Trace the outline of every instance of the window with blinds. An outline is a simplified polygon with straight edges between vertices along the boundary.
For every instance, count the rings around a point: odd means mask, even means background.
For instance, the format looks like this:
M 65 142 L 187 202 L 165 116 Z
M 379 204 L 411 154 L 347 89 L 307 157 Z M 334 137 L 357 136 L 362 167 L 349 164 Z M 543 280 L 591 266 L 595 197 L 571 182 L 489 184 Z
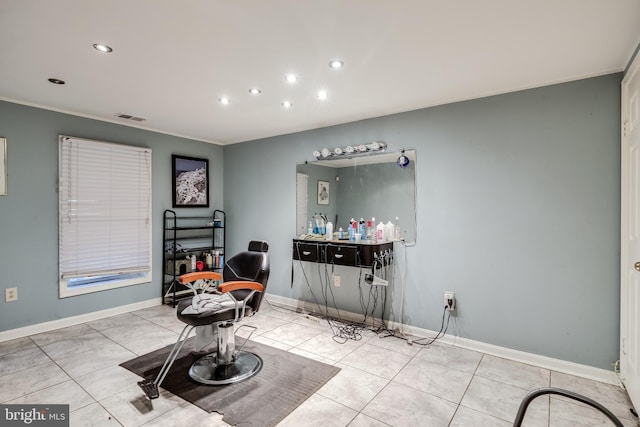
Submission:
M 151 149 L 63 136 L 59 136 L 59 270 L 60 298 L 152 281 L 151 280 Z
M 298 172 L 296 175 L 296 235 L 306 234 L 308 221 L 308 175 L 303 173 Z

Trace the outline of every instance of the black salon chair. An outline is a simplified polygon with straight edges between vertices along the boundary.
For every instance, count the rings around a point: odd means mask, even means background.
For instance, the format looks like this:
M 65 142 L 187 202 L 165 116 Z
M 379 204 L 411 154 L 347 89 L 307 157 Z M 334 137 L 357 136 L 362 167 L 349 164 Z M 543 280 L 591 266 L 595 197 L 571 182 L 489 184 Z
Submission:
M 246 251 L 237 254 L 227 260 L 221 277 L 217 272 L 197 272 L 184 274 L 178 279 L 182 284 L 191 288 L 194 292 L 194 296 L 187 300 L 180 301 L 177 306 L 177 318 L 186 324 L 178 339 L 154 381 L 149 379 L 137 382 L 150 400 L 159 397 L 158 388 L 163 381 L 190 333 L 194 328 L 208 326 L 217 330 L 217 351 L 205 355 L 192 364 L 188 373 L 193 380 L 202 384 L 217 385 L 231 384 L 245 380 L 257 374 L 262 366 L 262 360 L 258 355 L 242 350 L 243 345 L 236 351 L 234 324 L 247 317 L 253 316 L 259 309 L 269 277 L 268 244 L 263 241 L 251 241 Z M 219 279 L 224 279 L 214 293 L 209 292 L 209 288 Z M 253 326 L 243 326 L 256 330 Z

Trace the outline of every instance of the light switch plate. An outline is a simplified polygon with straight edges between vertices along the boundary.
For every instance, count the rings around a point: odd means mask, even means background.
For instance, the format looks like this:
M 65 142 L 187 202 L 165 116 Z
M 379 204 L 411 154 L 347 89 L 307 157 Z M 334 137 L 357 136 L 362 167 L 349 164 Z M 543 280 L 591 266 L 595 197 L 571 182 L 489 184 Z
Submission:
M 17 299 L 17 289 L 18 288 L 15 287 L 11 288 L 6 288 L 5 291 L 5 301 L 8 302 L 16 301 Z

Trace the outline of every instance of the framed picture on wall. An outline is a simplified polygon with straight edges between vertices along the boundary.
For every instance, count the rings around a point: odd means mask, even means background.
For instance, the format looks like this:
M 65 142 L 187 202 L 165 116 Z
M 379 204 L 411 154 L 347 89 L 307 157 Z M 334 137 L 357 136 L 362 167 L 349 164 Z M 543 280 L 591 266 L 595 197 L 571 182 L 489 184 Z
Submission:
M 328 205 L 329 203 L 329 189 L 330 189 L 328 181 L 323 181 L 319 180 L 318 182 L 317 195 L 317 204 L 320 205 Z
M 172 155 L 173 207 L 209 207 L 208 163 L 208 159 L 197 158 L 177 155 Z

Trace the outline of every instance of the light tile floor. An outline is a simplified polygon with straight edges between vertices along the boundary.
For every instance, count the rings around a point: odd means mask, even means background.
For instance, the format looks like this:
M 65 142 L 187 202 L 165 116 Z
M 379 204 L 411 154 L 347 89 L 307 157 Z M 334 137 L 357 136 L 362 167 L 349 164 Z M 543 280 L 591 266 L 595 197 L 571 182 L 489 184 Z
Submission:
M 258 328 L 252 339 L 256 341 L 340 367 L 338 374 L 281 422 L 279 426 L 434 426 L 511 426 L 522 398 L 531 390 L 545 386 L 561 387 L 587 396 L 603 404 L 619 417 L 625 426 L 638 426 L 629 409 L 631 404 L 625 391 L 617 387 L 436 342 L 428 347 L 412 346 L 394 337 L 381 338 L 372 332 L 364 332 L 358 341 L 336 342 L 327 321 L 273 306 L 266 302 L 258 314 L 244 322 Z M 219 414 L 206 412 L 163 390 L 159 399 L 149 402 L 135 383 L 140 378 L 117 365 L 122 362 L 174 342 L 183 326 L 176 318 L 174 308 L 159 306 L 19 339 L 0 343 L 0 403 L 70 403 L 71 426 L 226 426 Z M 557 427 L 611 425 L 598 411 L 565 398 L 544 396 L 535 400 L 527 412 L 524 425 Z

